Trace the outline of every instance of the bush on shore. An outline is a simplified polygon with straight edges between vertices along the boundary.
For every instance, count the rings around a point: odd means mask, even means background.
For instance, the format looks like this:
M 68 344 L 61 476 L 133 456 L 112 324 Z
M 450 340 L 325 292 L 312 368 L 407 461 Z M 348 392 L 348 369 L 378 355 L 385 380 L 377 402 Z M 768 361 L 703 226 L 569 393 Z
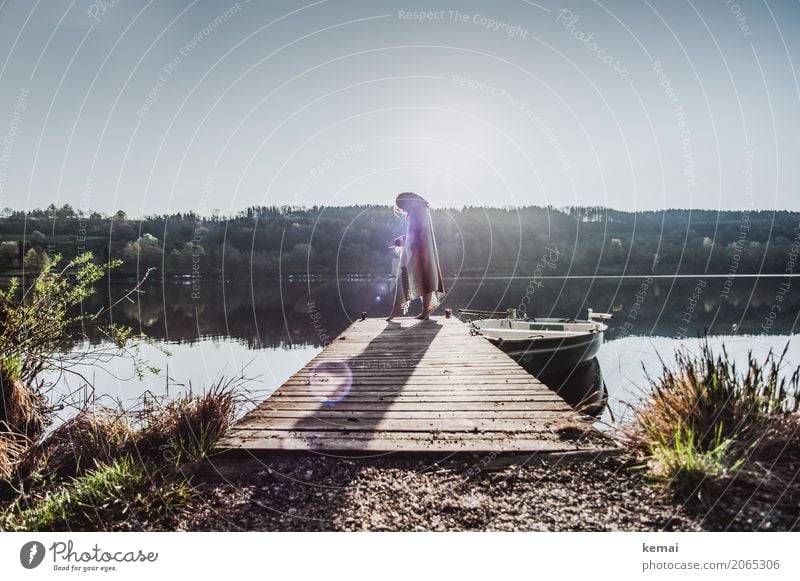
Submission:
M 15 280 L 0 295 L 0 384 L 3 405 L 0 409 L 0 503 L 0 530 L 102 529 L 133 521 L 154 521 L 186 506 L 196 497 L 183 468 L 206 457 L 237 415 L 239 403 L 238 381 L 220 381 L 205 392 L 135 410 L 88 406 L 48 432 L 52 422 L 54 402 L 48 401 L 42 373 L 46 371 L 69 374 L 77 363 L 93 363 L 101 359 L 96 351 L 89 354 L 69 350 L 76 339 L 84 338 L 88 328 L 107 337 L 114 344 L 112 356 L 133 358 L 138 373 L 148 367 L 138 359 L 138 341 L 147 338 L 133 335 L 129 328 L 102 323 L 102 313 L 86 314 L 80 311 L 81 302 L 94 292 L 94 286 L 115 263 L 102 266 L 93 263 L 91 254 L 84 254 L 56 271 L 60 258 L 46 259 L 36 280 L 23 290 Z
M 0 521 L 0 529 L 17 530 L 103 529 L 118 526 L 123 522 L 155 522 L 191 505 L 196 497 L 186 470 L 187 466 L 205 459 L 235 418 L 240 401 L 234 382 L 221 381 L 203 394 L 185 396 L 134 414 L 103 408 L 83 411 L 54 430 L 37 445 L 28 447 L 22 454 L 15 473 L 18 496 L 7 508 Z
M 766 494 L 782 502 L 793 503 L 800 501 L 800 482 L 796 477 L 800 464 L 800 392 L 798 388 L 799 368 L 787 377 L 782 370 L 786 349 L 779 357 L 771 350 L 762 363 L 749 352 L 747 368 L 740 373 L 724 348 L 717 355 L 705 341 L 698 356 L 685 351 L 678 351 L 674 370 L 664 364 L 660 378 L 650 378 L 651 387 L 648 400 L 634 412 L 634 420 L 626 433 L 628 444 L 641 455 L 648 473 L 658 484 L 683 499 L 711 506 L 720 493 L 733 487 L 746 487 L 754 494 Z

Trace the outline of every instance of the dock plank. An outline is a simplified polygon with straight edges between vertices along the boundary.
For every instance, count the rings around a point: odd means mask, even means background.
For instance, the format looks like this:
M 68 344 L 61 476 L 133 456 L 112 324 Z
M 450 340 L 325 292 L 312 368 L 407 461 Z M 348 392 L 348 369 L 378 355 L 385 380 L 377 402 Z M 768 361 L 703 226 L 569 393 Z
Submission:
M 566 402 L 483 338 L 470 336 L 465 325 L 457 320 L 437 317 L 424 321 L 402 318 L 389 323 L 377 318 L 354 323 L 275 392 L 236 423 L 218 445 L 220 450 L 267 451 L 289 450 L 332 453 L 437 452 L 567 452 L 597 450 L 598 433 L 591 427 L 591 422 L 573 410 Z

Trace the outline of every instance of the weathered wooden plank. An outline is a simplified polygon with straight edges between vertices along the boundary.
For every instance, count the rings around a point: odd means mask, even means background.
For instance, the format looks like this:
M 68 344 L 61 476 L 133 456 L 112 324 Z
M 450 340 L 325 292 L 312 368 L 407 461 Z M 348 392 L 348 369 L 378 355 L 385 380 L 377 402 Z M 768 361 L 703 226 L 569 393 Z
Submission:
M 495 402 L 499 403 L 537 401 L 563 401 L 553 391 L 544 392 L 522 393 L 513 391 L 509 392 L 476 392 L 454 395 L 446 391 L 402 392 L 395 394 L 387 395 L 386 391 L 359 391 L 355 393 L 350 393 L 339 403 L 367 401 L 422 403 L 442 403 L 443 398 L 452 403 L 465 402 Z M 271 405 L 271 402 L 291 401 L 321 403 L 319 398 L 313 397 L 309 391 L 295 393 L 279 392 L 260 405 L 265 406 Z
M 538 410 L 536 414 L 523 410 L 475 410 L 441 411 L 408 411 L 388 410 L 384 411 L 366 410 L 323 410 L 311 412 L 307 410 L 276 410 L 264 412 L 256 412 L 241 423 L 246 426 L 248 421 L 255 425 L 274 419 L 293 420 L 295 425 L 304 425 L 315 420 L 334 423 L 338 425 L 347 426 L 349 422 L 357 422 L 358 424 L 379 425 L 388 430 L 395 420 L 407 422 L 427 422 L 439 420 L 469 420 L 495 422 L 499 420 L 519 421 L 527 423 L 536 422 L 544 418 L 556 420 L 562 417 L 563 408 L 555 407 L 554 408 Z
M 474 434 L 462 433 L 437 434 L 423 438 L 401 433 L 391 433 L 389 436 L 353 433 L 346 437 L 336 432 L 298 433 L 289 433 L 265 430 L 257 436 L 244 438 L 226 438 L 219 447 L 252 450 L 299 450 L 339 452 L 474 452 L 478 451 L 493 452 L 542 452 L 603 451 L 590 445 L 550 438 L 536 433 L 533 438 L 527 434 L 503 434 L 497 437 L 478 437 Z
M 394 389 L 395 391 L 421 389 L 445 390 L 449 391 L 460 390 L 481 390 L 485 388 L 497 388 L 514 389 L 526 391 L 539 391 L 549 389 L 543 385 L 533 385 L 523 380 L 491 380 L 487 378 L 467 381 L 463 381 L 444 378 L 416 378 L 412 381 L 398 380 L 387 378 L 366 378 L 354 376 L 350 385 L 362 388 L 381 387 Z M 291 388 L 306 388 L 310 386 L 338 385 L 340 381 L 305 381 L 290 381 L 285 383 L 281 391 Z
M 353 411 L 384 410 L 399 412 L 464 411 L 522 411 L 533 412 L 548 409 L 564 409 L 565 403 L 561 399 L 551 398 L 529 401 L 513 401 L 509 402 L 492 400 L 476 401 L 449 401 L 445 403 L 438 401 L 410 402 L 406 401 L 382 401 L 378 400 L 360 401 L 347 400 L 331 405 L 322 406 L 322 410 Z M 275 410 L 296 410 L 308 412 L 320 409 L 320 402 L 314 399 L 292 400 L 277 398 L 271 398 L 256 409 L 253 413 L 270 413 Z
M 513 405 L 498 405 L 492 402 L 407 404 L 378 402 L 337 404 L 321 406 L 317 403 L 282 402 L 261 406 L 248 415 L 255 417 L 278 415 L 278 411 L 293 411 L 301 415 L 329 416 L 335 412 L 342 413 L 348 413 L 369 412 L 383 414 L 404 414 L 410 417 L 426 417 L 425 414 L 436 414 L 436 417 L 448 417 L 443 414 L 466 412 L 484 414 L 495 414 L 500 412 L 507 413 L 526 413 L 530 418 L 537 415 L 533 412 L 559 410 L 570 410 L 569 406 L 562 401 L 517 403 Z
M 373 438 L 366 440 L 325 439 L 316 437 L 308 439 L 278 437 L 266 439 L 234 440 L 220 444 L 220 448 L 259 451 L 267 450 L 300 451 L 355 453 L 370 452 L 374 453 L 473 452 L 499 453 L 504 452 L 551 453 L 586 451 L 590 449 L 583 446 L 556 441 L 537 439 L 514 438 L 498 442 L 481 440 L 475 441 L 461 439 L 420 441 L 404 440 L 389 438 Z
M 338 428 L 343 430 L 380 432 L 385 431 L 426 431 L 439 430 L 462 431 L 502 431 L 506 430 L 535 432 L 549 430 L 564 420 L 564 412 L 541 412 L 536 419 L 525 418 L 511 419 L 490 419 L 486 418 L 466 419 L 449 418 L 443 419 L 419 419 L 406 417 L 398 418 L 386 417 L 345 420 L 339 419 L 328 420 L 309 416 L 300 421 L 295 418 L 289 418 L 270 416 L 259 417 L 256 425 L 271 429 L 300 430 L 328 430 Z M 242 425 L 252 424 L 252 420 L 243 420 Z
M 574 426 L 554 424 L 546 428 L 512 430 L 508 429 L 498 430 L 406 430 L 402 429 L 374 431 L 368 430 L 345 430 L 333 423 L 317 429 L 301 430 L 293 430 L 270 426 L 259 426 L 238 428 L 230 431 L 224 438 L 253 439 L 261 439 L 265 433 L 282 437 L 300 437 L 304 438 L 317 437 L 351 439 L 355 438 L 365 440 L 376 438 L 408 438 L 420 440 L 443 439 L 450 441 L 466 439 L 493 441 L 501 441 L 518 438 L 531 439 L 549 439 L 571 443 L 595 441 L 596 435 L 590 432 L 584 436 L 574 431 Z M 562 438 L 562 433 L 569 435 Z
M 437 383 L 457 384 L 466 386 L 490 383 L 508 383 L 534 387 L 529 378 L 517 375 L 481 374 L 478 370 L 474 374 L 438 373 L 433 373 L 422 370 L 418 373 L 369 373 L 356 369 L 350 369 L 353 381 L 361 384 L 378 383 L 399 385 Z M 322 373 L 297 375 L 288 379 L 285 385 L 308 384 L 321 384 L 339 380 L 348 376 L 347 371 L 337 369 Z
M 415 352 L 412 354 L 417 356 L 421 363 L 427 363 L 458 362 L 465 365 L 477 364 L 504 364 L 506 355 L 499 352 L 495 355 L 478 355 L 470 354 L 466 349 L 461 350 L 453 346 L 453 351 L 447 354 L 426 352 L 422 354 Z M 359 362 L 381 361 L 392 358 L 397 351 L 388 352 L 387 356 L 369 352 L 359 351 L 354 351 L 355 354 L 347 358 Z M 343 352 L 339 350 L 327 350 L 326 350 L 315 356 L 313 360 L 318 361 L 338 360 L 342 358 Z
M 364 383 L 360 381 L 355 381 L 350 385 L 349 393 L 354 394 L 370 392 L 379 392 L 400 395 L 418 393 L 425 394 L 437 392 L 441 395 L 471 394 L 505 392 L 523 395 L 528 394 L 534 395 L 554 392 L 543 386 L 532 387 L 524 384 L 506 383 L 489 383 L 474 385 L 463 385 L 444 382 L 428 383 L 416 383 L 409 385 L 394 385 L 390 382 L 382 383 Z M 289 394 L 325 392 L 327 387 L 332 390 L 337 387 L 337 384 L 309 384 L 305 383 L 285 386 L 276 391 L 276 395 Z
M 391 384 L 402 386 L 410 383 L 417 384 L 437 383 L 458 384 L 467 386 L 488 383 L 507 383 L 523 385 L 530 388 L 543 385 L 538 382 L 532 385 L 530 376 L 506 374 L 482 374 L 478 372 L 471 374 L 440 373 L 426 373 L 424 370 L 417 374 L 379 373 L 367 373 L 361 370 L 351 370 L 353 381 L 363 384 L 376 383 Z M 312 383 L 319 384 L 327 382 L 347 376 L 347 372 L 337 371 L 313 374 L 309 373 L 299 374 L 288 379 L 285 385 L 308 384 Z

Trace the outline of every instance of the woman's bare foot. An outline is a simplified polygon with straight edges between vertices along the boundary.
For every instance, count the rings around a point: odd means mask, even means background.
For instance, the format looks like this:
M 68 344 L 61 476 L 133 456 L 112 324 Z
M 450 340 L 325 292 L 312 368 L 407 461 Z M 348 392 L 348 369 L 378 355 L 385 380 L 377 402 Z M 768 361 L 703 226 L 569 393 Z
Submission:
M 420 320 L 424 320 L 429 318 L 431 311 L 432 313 L 431 300 L 434 292 L 427 292 L 422 297 L 422 309 L 421 313 L 417 316 L 415 318 Z
M 389 316 L 385 319 L 387 322 L 391 321 L 395 316 L 399 316 L 402 312 L 402 308 L 398 305 L 395 305 L 392 311 Z
M 415 317 L 415 319 L 424 320 L 428 319 L 432 310 L 430 306 L 428 308 Z

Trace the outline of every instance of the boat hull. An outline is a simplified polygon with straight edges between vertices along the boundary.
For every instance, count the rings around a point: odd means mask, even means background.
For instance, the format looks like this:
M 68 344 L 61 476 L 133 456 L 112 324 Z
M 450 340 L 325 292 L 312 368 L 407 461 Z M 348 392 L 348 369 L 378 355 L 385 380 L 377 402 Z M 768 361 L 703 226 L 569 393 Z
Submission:
M 584 414 L 598 418 L 606 408 L 608 401 L 608 393 L 597 358 L 592 358 L 574 368 L 546 375 L 540 375 L 536 377 L 566 401 L 570 406 Z
M 598 322 L 569 319 L 538 318 L 531 320 L 507 319 L 482 319 L 471 323 L 473 331 L 479 334 L 513 358 L 525 369 L 562 397 L 568 404 L 585 414 L 599 416 L 607 402 L 607 392 L 596 356 L 601 348 L 606 325 Z
M 571 370 L 595 357 L 603 343 L 603 333 L 592 333 L 568 337 L 539 338 L 516 340 L 502 339 L 487 337 L 488 340 L 512 357 L 527 370 L 537 377 Z

